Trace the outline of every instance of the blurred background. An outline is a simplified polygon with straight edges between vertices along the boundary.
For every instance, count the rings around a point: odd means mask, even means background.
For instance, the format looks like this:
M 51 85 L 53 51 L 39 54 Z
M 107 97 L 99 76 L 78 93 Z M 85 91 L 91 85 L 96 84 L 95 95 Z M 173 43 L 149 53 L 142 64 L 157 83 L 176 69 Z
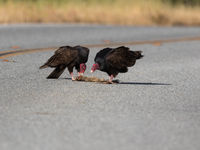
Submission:
M 134 25 L 142 25 L 149 26 L 153 25 L 174 26 L 178 25 L 191 26 L 200 26 L 200 0 L 0 0 L 0 24 L 19 23 L 84 23 L 107 24 Z

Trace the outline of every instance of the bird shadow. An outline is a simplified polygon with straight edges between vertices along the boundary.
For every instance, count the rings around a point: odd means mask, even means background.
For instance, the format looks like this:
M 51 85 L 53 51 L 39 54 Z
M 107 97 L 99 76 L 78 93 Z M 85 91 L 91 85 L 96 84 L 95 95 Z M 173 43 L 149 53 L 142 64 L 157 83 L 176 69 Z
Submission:
M 147 85 L 151 86 L 152 85 L 156 86 L 157 84 L 157 86 L 162 85 L 164 86 L 173 85 L 169 83 L 153 82 L 123 82 L 122 80 L 122 82 L 119 80 L 112 80 L 115 82 L 112 84 L 116 84 L 129 85 Z M 65 80 L 71 80 L 71 78 L 60 78 L 58 79 Z
M 73 80 L 70 78 L 46 78 L 49 80 Z
M 61 78 L 59 79 L 71 80 L 73 79 L 71 78 Z
M 132 85 L 166 85 L 164 86 L 168 85 L 172 85 L 173 84 L 164 83 L 150 82 L 120 82 L 116 84 Z

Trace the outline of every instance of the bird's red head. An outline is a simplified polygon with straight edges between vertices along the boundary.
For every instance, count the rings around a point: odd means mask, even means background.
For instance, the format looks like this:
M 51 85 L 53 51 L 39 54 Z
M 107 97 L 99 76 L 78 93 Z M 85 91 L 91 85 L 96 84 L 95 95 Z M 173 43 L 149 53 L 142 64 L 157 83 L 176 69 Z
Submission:
M 91 73 L 92 73 L 96 70 L 99 69 L 99 65 L 100 64 L 97 63 L 93 64 L 93 65 L 91 69 Z
M 80 72 L 78 73 L 84 73 L 86 69 L 86 65 L 83 63 L 81 64 L 80 65 Z

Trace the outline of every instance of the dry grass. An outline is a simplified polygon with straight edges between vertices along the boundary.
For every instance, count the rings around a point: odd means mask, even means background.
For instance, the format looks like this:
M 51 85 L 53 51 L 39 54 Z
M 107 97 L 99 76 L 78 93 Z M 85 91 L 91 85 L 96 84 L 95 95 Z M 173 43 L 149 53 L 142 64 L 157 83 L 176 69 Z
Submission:
M 2 3 L 0 5 L 0 23 L 24 23 L 28 22 L 45 23 L 53 22 L 58 23 L 91 23 L 110 24 L 133 25 L 196 25 L 200 25 L 200 7 L 194 7 L 178 6 L 174 7 L 158 2 L 144 2 L 143 0 L 139 1 L 135 0 L 134 3 L 131 1 L 127 1 L 127 3 L 121 3 L 124 1 L 120 1 L 111 5 L 110 3 L 100 4 L 95 3 L 87 4 L 68 3 L 60 5 L 46 4 L 38 4 L 18 2 L 14 3 L 10 2 Z

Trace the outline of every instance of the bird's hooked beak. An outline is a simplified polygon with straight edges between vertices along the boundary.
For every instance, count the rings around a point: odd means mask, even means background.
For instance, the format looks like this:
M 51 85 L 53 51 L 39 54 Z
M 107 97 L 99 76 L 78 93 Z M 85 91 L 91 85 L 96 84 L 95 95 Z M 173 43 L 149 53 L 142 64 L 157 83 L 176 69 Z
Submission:
M 94 63 L 91 69 L 91 73 L 92 73 L 97 69 L 99 69 L 99 64 L 95 63 L 95 65 Z

